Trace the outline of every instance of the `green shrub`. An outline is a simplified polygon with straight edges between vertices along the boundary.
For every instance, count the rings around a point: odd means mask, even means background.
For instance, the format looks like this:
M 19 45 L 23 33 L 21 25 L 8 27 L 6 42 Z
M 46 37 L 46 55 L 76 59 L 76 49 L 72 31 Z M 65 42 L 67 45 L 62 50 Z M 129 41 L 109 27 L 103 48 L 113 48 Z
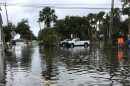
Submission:
M 38 36 L 39 40 L 41 40 L 45 42 L 45 46 L 52 46 L 56 41 L 57 43 L 58 37 L 57 33 L 52 29 L 50 28 L 45 28 L 40 31 L 39 32 Z

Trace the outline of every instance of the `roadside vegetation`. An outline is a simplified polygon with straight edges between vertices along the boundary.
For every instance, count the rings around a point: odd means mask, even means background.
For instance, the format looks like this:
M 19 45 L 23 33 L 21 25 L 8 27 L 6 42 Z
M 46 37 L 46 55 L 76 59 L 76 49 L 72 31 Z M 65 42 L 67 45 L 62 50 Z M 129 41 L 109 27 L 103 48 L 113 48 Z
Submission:
M 82 17 L 78 16 L 67 16 L 63 19 L 58 19 L 58 18 L 55 13 L 55 10 L 50 8 L 51 7 L 44 7 L 39 13 L 39 17 L 38 21 L 39 23 L 44 22 L 44 28 L 43 28 L 39 31 L 37 39 L 40 41 L 44 41 L 46 45 L 47 46 L 51 46 L 58 41 L 61 40 L 68 38 L 71 38 L 71 35 L 73 35 L 73 38 L 77 37 L 83 40 L 85 39 L 90 40 L 92 41 L 90 42 L 102 41 L 107 44 L 108 43 L 108 39 L 110 24 L 110 12 L 107 13 L 102 11 L 98 13 L 90 13 L 87 15 Z M 117 39 L 119 35 L 123 35 L 122 36 L 126 42 L 129 34 L 130 36 L 130 3 L 125 0 L 121 2 L 123 2 L 122 9 L 118 8 L 114 8 L 113 15 L 112 41 L 113 45 L 117 43 Z M 36 38 L 30 29 L 30 27 L 27 19 L 22 19 L 16 26 L 11 23 L 9 23 L 9 26 L 3 26 L 4 30 L 6 42 L 8 42 L 11 36 L 10 35 L 11 30 L 13 30 L 17 33 L 21 35 L 20 38 L 29 40 L 36 39 Z M 125 15 L 127 16 L 124 18 L 121 17 Z

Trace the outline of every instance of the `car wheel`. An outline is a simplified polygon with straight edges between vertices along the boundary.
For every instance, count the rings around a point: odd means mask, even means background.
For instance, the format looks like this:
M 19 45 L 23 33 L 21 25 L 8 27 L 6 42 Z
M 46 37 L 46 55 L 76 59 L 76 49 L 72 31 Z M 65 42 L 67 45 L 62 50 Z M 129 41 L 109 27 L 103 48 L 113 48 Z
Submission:
M 88 47 L 88 43 L 86 43 L 85 42 L 84 47 Z
M 74 44 L 71 44 L 71 48 L 75 47 L 74 46 Z
M 63 42 L 62 46 L 65 47 L 65 44 Z

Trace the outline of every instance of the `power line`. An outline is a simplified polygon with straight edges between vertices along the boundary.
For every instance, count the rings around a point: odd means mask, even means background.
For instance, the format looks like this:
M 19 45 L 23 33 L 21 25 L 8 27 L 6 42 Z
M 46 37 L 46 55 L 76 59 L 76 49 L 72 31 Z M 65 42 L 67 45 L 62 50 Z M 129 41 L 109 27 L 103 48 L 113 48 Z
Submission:
M 111 4 L 34 4 L 22 3 L 18 3 L 10 4 L 4 3 L 0 3 L 1 6 L 5 6 L 5 5 L 6 4 L 7 7 L 8 5 L 8 7 L 11 6 L 24 7 L 28 7 L 41 8 L 48 6 L 52 8 L 59 9 L 110 9 L 112 8 L 107 8 L 103 7 L 99 8 L 100 7 L 85 7 L 88 6 L 96 6 L 101 5 L 99 6 L 103 5 L 101 6 L 106 5 L 104 6 L 108 5 L 109 6 L 110 5 L 111 7 Z M 119 5 L 121 6 L 123 4 L 115 4 L 113 4 L 118 6 Z
M 53 7 L 51 8 L 62 9 L 112 9 L 110 8 L 100 8 L 88 7 Z
M 112 5 L 110 4 L 31 4 L 23 3 L 19 3 L 9 4 L 7 3 L 8 6 L 12 6 L 21 5 L 26 5 L 30 6 L 35 5 Z M 121 4 L 113 4 L 116 5 L 123 5 Z M 2 5 L 6 4 L 4 3 L 0 3 Z
M 88 6 L 96 6 L 101 5 L 99 6 L 103 5 L 107 6 L 105 5 L 112 5 L 110 4 L 34 4 L 20 3 L 15 3 L 13 4 L 6 4 L 6 6 L 13 6 L 26 7 L 32 7 L 39 8 L 48 6 L 54 8 L 54 7 L 58 9 L 90 9 L 88 8 L 93 9 L 111 9 L 109 8 L 95 8 L 85 7 Z M 5 3 L 0 3 L 2 7 L 3 5 L 4 7 Z M 120 5 L 121 7 L 121 4 L 114 4 L 116 5 Z M 76 7 L 77 5 L 78 7 Z M 74 6 L 75 6 L 75 7 L 74 8 Z M 79 7 L 79 6 L 80 6 L 81 7 Z

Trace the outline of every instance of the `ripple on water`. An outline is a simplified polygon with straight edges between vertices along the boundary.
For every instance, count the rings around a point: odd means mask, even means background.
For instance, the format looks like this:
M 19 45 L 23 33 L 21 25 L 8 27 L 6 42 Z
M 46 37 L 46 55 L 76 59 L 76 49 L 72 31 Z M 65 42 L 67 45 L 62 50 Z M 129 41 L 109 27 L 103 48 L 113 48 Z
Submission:
M 20 49 L 15 49 L 19 51 L 18 52 L 16 56 L 16 58 L 10 59 L 12 58 L 8 58 L 6 64 L 6 78 L 7 86 L 28 86 L 26 85 L 35 86 L 84 86 L 129 86 L 130 82 L 130 66 L 128 61 L 123 60 L 120 62 L 116 59 L 117 53 L 114 49 L 114 52 L 108 53 L 108 49 L 107 52 L 98 50 L 98 48 L 90 52 L 91 54 L 92 55 L 88 54 L 88 51 L 82 51 L 82 49 L 77 49 L 74 53 L 75 48 L 63 50 L 60 49 L 58 53 L 57 51 L 50 49 L 49 50 L 45 49 L 42 52 L 37 50 L 40 48 L 34 48 L 36 47 L 31 48 L 25 47 L 21 52 Z M 45 80 L 48 78 L 49 76 L 49 80 Z M 24 52 L 27 51 L 26 53 Z

